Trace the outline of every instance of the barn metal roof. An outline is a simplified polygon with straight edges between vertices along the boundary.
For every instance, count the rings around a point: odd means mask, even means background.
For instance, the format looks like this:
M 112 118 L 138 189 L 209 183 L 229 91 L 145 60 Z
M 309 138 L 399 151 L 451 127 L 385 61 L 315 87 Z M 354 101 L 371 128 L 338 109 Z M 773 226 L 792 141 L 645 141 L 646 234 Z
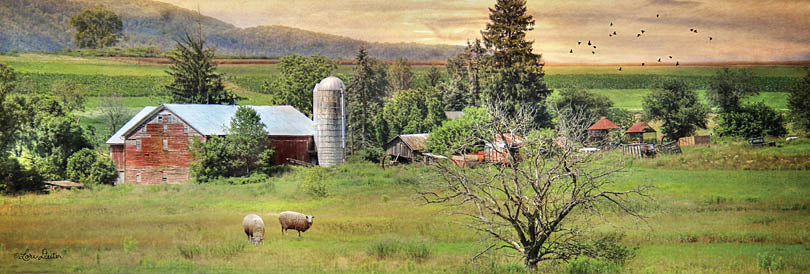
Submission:
M 173 113 L 202 135 L 226 135 L 232 119 L 239 106 L 235 105 L 184 104 L 164 104 L 159 107 L 146 107 L 140 112 L 106 142 L 110 144 L 123 144 L 124 138 L 139 125 L 146 122 L 148 118 L 165 109 Z M 270 106 L 259 106 L 247 105 L 255 110 L 260 117 L 269 135 L 286 136 L 312 136 L 314 132 L 313 121 L 290 105 Z
M 106 143 L 111 145 L 114 144 L 124 144 L 123 134 L 131 128 L 132 128 L 142 120 L 147 115 L 158 107 L 152 106 L 146 106 L 126 123 L 107 140 Z

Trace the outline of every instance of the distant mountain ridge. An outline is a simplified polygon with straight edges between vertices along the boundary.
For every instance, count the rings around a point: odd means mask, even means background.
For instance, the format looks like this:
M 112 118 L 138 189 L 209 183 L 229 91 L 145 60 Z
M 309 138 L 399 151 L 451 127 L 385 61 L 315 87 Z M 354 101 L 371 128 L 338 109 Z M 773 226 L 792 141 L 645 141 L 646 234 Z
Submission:
M 85 9 L 102 6 L 112 10 L 121 16 L 124 24 L 125 39 L 117 45 L 124 47 L 140 47 L 153 46 L 163 49 L 168 49 L 176 46 L 174 40 L 187 31 L 195 31 L 197 27 L 197 16 L 196 12 L 165 3 L 148 0 L 0 0 L 4 4 L 0 5 L 0 51 L 58 51 L 67 48 L 74 48 L 72 37 L 73 30 L 67 23 L 70 16 Z M 375 43 L 334 35 L 321 33 L 283 26 L 262 26 L 243 29 L 217 19 L 203 15 L 200 21 L 209 44 L 217 48 L 217 53 L 225 55 L 278 57 L 292 54 L 307 55 L 319 54 L 332 58 L 352 59 L 360 46 L 365 46 L 371 55 L 385 59 L 404 57 L 414 60 L 444 60 L 463 49 L 457 46 L 415 44 L 417 43 Z

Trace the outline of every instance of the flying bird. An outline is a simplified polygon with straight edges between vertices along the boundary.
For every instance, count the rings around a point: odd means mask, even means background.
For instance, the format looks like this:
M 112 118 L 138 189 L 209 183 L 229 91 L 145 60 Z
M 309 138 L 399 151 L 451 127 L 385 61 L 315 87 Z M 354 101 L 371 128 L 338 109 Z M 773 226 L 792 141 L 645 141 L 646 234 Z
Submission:
M 613 26 L 613 22 L 611 22 L 610 25 L 611 28 Z
M 645 30 L 642 29 L 641 32 L 642 34 L 645 33 Z
M 611 34 L 609 34 L 609 37 L 613 37 L 613 35 Z
M 660 16 L 660 14 L 656 14 L 656 18 L 659 18 Z
M 710 35 L 709 40 L 710 41 L 714 40 L 713 39 Z
M 694 32 L 694 29 L 692 28 L 690 28 L 690 32 Z
M 590 40 L 588 42 L 588 46 L 591 46 L 592 44 Z
M 581 45 L 583 43 L 580 41 L 578 41 L 578 45 Z
M 642 34 L 637 34 L 637 37 L 640 37 L 641 35 Z
M 617 70 L 622 71 L 622 67 L 618 67 L 620 68 Z
M 595 49 L 598 47 L 594 46 L 592 47 Z
M 573 53 L 573 49 L 572 50 L 571 48 L 570 53 Z
M 658 61 L 659 63 L 662 62 L 661 58 L 658 58 Z
M 680 65 L 678 61 L 676 61 L 676 66 L 679 66 Z
M 641 66 L 645 66 L 645 63 L 641 63 Z
M 615 31 L 611 34 L 616 35 L 617 35 L 617 32 Z
M 696 29 L 693 31 L 696 33 L 698 33 L 698 30 Z
M 674 57 L 670 56 L 669 55 L 669 59 L 672 59 Z
M 592 54 L 595 54 L 595 51 L 592 51 Z

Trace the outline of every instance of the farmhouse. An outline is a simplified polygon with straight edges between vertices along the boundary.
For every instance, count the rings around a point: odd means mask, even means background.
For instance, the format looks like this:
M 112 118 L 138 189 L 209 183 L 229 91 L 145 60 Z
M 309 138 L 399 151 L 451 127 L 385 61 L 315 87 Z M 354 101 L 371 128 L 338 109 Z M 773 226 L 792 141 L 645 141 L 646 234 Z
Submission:
M 203 142 L 212 136 L 227 136 L 230 122 L 239 106 L 232 105 L 174 104 L 164 104 L 156 107 L 146 106 L 106 141 L 110 148 L 111 156 L 119 173 L 118 183 L 149 184 L 172 183 L 186 183 L 189 178 L 189 164 L 194 161 L 188 146 L 194 138 Z M 310 154 L 314 154 L 313 121 L 291 106 L 282 106 L 249 106 L 258 113 L 268 132 L 271 145 L 275 152 L 275 163 L 288 163 L 287 159 L 293 159 L 310 163 Z

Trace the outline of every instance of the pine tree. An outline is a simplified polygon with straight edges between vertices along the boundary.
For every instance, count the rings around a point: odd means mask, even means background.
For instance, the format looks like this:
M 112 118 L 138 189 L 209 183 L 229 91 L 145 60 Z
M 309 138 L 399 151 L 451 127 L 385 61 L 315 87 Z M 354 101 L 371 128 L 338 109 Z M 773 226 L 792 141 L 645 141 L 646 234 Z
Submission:
M 347 90 L 348 108 L 348 117 L 350 141 L 349 145 L 350 153 L 356 148 L 361 148 L 369 144 L 376 139 L 376 131 L 374 127 L 375 114 L 382 109 L 382 103 L 388 83 L 386 79 L 387 70 L 384 63 L 374 58 L 369 56 L 365 48 L 360 48 L 356 60 L 357 63 L 354 76 L 349 81 Z
M 173 77 L 173 82 L 165 87 L 172 92 L 172 101 L 176 103 L 221 104 L 235 104 L 236 96 L 225 89 L 221 75 L 216 72 L 217 64 L 212 60 L 216 51 L 212 48 L 205 48 L 205 41 L 201 36 L 196 40 L 186 32 L 185 37 L 178 41 L 174 53 L 169 58 L 173 64 L 169 69 L 167 73 Z
M 490 20 L 482 34 L 484 45 L 493 53 L 487 62 L 489 78 L 488 86 L 484 91 L 484 99 L 493 102 L 498 102 L 506 107 L 508 111 L 514 112 L 523 107 L 532 107 L 536 109 L 535 126 L 546 126 L 549 120 L 544 108 L 543 102 L 547 95 L 551 93 L 544 81 L 543 63 L 541 61 L 541 55 L 534 54 L 532 50 L 533 41 L 526 40 L 526 33 L 534 29 L 535 22 L 532 16 L 526 13 L 526 0 L 498 0 L 494 8 L 490 8 Z

